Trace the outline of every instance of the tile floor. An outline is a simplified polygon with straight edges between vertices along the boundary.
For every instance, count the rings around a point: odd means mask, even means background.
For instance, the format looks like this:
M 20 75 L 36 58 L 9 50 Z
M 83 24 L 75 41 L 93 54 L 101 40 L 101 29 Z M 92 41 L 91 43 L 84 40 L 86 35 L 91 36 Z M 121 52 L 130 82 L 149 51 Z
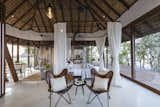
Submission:
M 45 82 L 45 81 L 20 81 L 20 82 L 9 85 L 6 91 L 6 95 L 4 97 L 0 98 L 0 107 L 49 107 L 49 102 L 48 97 L 49 93 L 47 91 L 47 86 Z M 149 91 L 141 87 L 136 84 L 129 81 L 123 78 L 123 84 L 122 88 L 112 87 L 111 88 L 111 94 L 110 92 L 111 98 L 110 103 L 110 107 L 160 107 L 160 96 Z M 97 100 L 94 100 L 92 104 L 86 104 L 87 98 L 88 100 L 89 91 L 86 87 L 85 90 L 85 96 L 83 96 L 81 89 L 80 87 L 76 96 L 75 95 L 75 87 L 71 87 L 73 88 L 70 91 L 70 92 L 72 99 L 72 104 L 66 104 L 62 99 L 58 106 L 59 107 L 100 107 L 100 105 Z M 105 94 L 100 96 L 104 104 L 104 107 L 108 107 L 107 106 L 106 100 L 107 98 Z M 55 101 L 57 98 L 56 94 L 55 96 L 54 94 L 53 101 L 53 107 L 54 107 Z

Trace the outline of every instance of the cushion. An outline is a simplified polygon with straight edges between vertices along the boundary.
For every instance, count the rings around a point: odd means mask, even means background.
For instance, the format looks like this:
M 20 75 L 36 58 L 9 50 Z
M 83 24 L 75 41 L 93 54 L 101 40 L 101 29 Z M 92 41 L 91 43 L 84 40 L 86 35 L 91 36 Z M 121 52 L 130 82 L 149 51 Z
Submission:
M 53 78 L 49 81 L 51 81 L 51 89 L 54 91 L 59 91 L 64 90 L 67 86 L 65 76 L 61 77 L 55 78 Z
M 109 79 L 107 78 L 101 78 L 97 76 L 95 76 L 95 80 L 93 85 L 93 89 L 96 90 L 107 90 Z

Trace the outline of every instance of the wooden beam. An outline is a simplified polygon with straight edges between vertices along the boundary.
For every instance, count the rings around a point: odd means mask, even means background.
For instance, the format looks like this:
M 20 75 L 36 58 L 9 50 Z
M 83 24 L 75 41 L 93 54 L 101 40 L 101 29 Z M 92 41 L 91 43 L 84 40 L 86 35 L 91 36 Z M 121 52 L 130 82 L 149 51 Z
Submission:
M 3 4 L 4 4 L 10 0 L 3 0 Z
M 13 26 L 23 19 L 23 18 L 27 16 L 25 15 L 29 15 L 27 14 L 29 13 L 33 10 L 32 9 L 36 8 L 34 6 L 37 4 L 35 3 L 34 5 L 25 12 L 21 15 L 23 16 L 21 16 L 11 25 Z
M 71 26 L 70 26 L 72 30 L 72 34 L 73 32 L 73 22 L 72 9 L 72 4 L 71 0 L 69 0 L 69 5 L 70 17 Z
M 32 22 L 33 17 L 34 18 L 34 14 L 33 16 L 32 15 L 30 19 L 26 21 L 27 22 L 23 24 L 20 28 L 21 31 L 31 20 Z
M 7 48 L 7 43 L 5 43 L 5 57 L 6 61 L 8 64 L 10 70 L 9 70 L 11 74 L 14 81 L 15 82 L 19 81 L 18 80 L 18 77 L 15 69 L 13 61 L 9 53 L 8 46 Z
M 108 15 L 108 13 L 101 8 L 94 0 L 89 0 L 91 4 L 92 4 L 98 9 L 107 17 L 109 17 L 107 18 L 111 21 L 114 21 L 114 19 Z
M 39 7 L 39 5 L 37 5 L 37 9 L 40 15 L 41 20 L 44 26 L 46 32 L 48 32 L 47 27 L 46 27 L 44 19 Z M 37 0 L 38 4 L 40 4 L 38 3 L 42 0 Z
M 92 33 L 93 31 L 94 23 L 92 21 L 91 26 L 90 32 Z
M 125 6 L 128 10 L 129 8 L 129 7 L 127 3 L 123 0 L 119 0 L 117 1 L 122 2 L 120 3 L 124 5 L 122 6 Z
M 85 18 L 85 22 L 84 25 L 85 23 L 84 28 L 84 32 L 88 32 L 86 30 L 87 19 L 87 15 L 88 9 L 86 9 L 85 12 L 85 16 L 84 16 Z
M 36 18 L 34 16 L 34 19 L 33 19 L 37 27 L 39 32 L 40 32 L 40 29 L 37 22 Z
M 91 14 L 92 18 L 96 21 L 98 21 L 96 17 L 94 15 L 91 9 L 90 8 L 89 4 L 88 3 L 87 1 L 86 3 L 87 7 L 89 7 L 89 9 L 88 9 L 90 14 Z M 101 31 L 102 29 L 101 28 L 97 26 Z M 102 24 L 100 25 L 104 27 L 102 28 L 105 28 Z M 98 25 L 97 22 L 96 25 Z
M 24 5 L 27 0 L 23 0 L 17 5 L 19 6 L 17 6 L 13 9 L 12 10 L 6 17 L 6 20 L 12 15 L 16 12 L 16 10 L 22 6 L 23 6 L 23 3 Z
M 96 20 L 94 21 L 98 21 L 96 23 L 98 22 L 102 24 L 101 25 L 103 28 L 104 29 L 105 29 L 105 25 L 104 27 L 103 23 L 106 23 L 106 20 L 103 18 L 101 18 L 103 17 L 98 14 L 97 13 L 89 4 L 87 1 L 86 4 L 90 13 L 91 13 L 93 18 L 94 14 L 100 19 L 103 21 Z
M 19 39 L 17 39 L 17 61 L 19 64 Z
M 80 13 L 79 6 L 77 10 L 78 16 L 78 26 L 77 33 L 80 33 Z
M 59 0 L 59 6 L 61 11 L 62 21 L 65 22 L 64 13 L 62 1 L 63 0 Z
M 110 7 L 110 11 L 111 9 L 119 18 L 121 15 L 121 14 L 111 6 L 108 2 L 109 1 L 104 0 L 100 0 L 103 1 L 103 2 L 109 9 Z

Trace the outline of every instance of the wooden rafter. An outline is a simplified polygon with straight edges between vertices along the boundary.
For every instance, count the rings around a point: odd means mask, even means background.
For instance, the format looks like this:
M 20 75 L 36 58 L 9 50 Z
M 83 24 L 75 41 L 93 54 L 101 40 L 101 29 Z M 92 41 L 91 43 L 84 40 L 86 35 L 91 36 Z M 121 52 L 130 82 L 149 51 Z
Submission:
M 54 28 L 53 28 L 51 20 L 48 18 L 48 22 L 50 26 L 51 30 L 51 32 L 54 32 Z M 44 6 L 47 7 L 47 4 L 45 0 L 43 0 L 44 2 Z
M 88 9 L 85 9 L 85 17 L 84 15 L 85 19 L 85 22 L 84 25 L 85 23 L 84 28 L 84 33 L 88 31 L 86 29 L 87 19 L 87 15 Z
M 25 0 L 21 1 L 10 13 L 6 16 L 6 20 L 7 19 L 16 12 L 16 10 L 24 4 L 26 4 L 24 3 L 28 0 Z
M 69 0 L 69 6 L 70 16 L 71 18 L 70 19 L 72 32 L 73 34 L 73 22 L 72 9 L 72 4 L 71 0 Z
M 27 24 L 33 20 L 34 16 L 33 14 L 30 19 L 29 17 L 29 20 L 25 21 L 27 22 L 23 24 L 20 28 L 21 31 Z
M 100 0 L 103 1 L 104 4 L 109 8 L 111 9 L 109 10 L 111 10 L 119 17 L 122 15 L 110 5 L 107 0 Z
M 37 22 L 36 18 L 34 16 L 34 21 L 37 27 L 39 32 L 40 32 L 40 29 Z
M 8 0 L 3 0 L 4 5 L 7 1 L 10 1 Z
M 111 21 L 115 21 L 114 20 L 111 16 L 109 16 L 107 12 L 102 9 L 94 0 L 89 0 L 91 4 L 92 4 L 98 9 L 107 17 L 109 17 L 107 18 Z
M 32 10 L 33 9 L 35 8 L 33 7 L 37 4 L 35 3 L 34 5 L 25 12 L 21 15 L 23 16 L 21 16 L 11 25 L 14 26 L 15 25 L 25 17 L 29 14 L 27 13 L 30 13 Z
M 94 12 L 96 16 L 97 15 L 91 7 L 90 7 L 88 2 L 86 2 L 86 4 L 88 8 L 89 12 L 94 20 L 97 21 L 99 20 L 94 16 Z M 102 23 L 100 24 L 103 28 L 104 30 L 105 28 L 105 27 Z M 96 26 L 101 30 L 103 30 L 98 26 Z M 98 25 L 97 23 L 96 21 L 96 25 Z
M 47 27 L 46 27 L 44 19 L 39 7 L 39 5 L 37 5 L 37 8 L 40 15 L 41 20 L 44 26 L 46 32 L 48 32 Z M 39 0 L 36 1 L 41 2 Z
M 78 15 L 78 27 L 77 31 L 79 34 L 80 30 L 80 11 L 78 7 L 77 11 Z
M 90 32 L 93 32 L 94 22 L 93 23 L 92 21 L 91 26 Z
M 117 0 L 120 1 L 123 5 L 124 6 L 128 9 L 129 9 L 129 7 L 127 3 L 123 0 Z
M 65 22 L 64 14 L 63 3 L 62 5 L 62 0 L 59 0 L 59 6 L 61 10 L 62 21 Z

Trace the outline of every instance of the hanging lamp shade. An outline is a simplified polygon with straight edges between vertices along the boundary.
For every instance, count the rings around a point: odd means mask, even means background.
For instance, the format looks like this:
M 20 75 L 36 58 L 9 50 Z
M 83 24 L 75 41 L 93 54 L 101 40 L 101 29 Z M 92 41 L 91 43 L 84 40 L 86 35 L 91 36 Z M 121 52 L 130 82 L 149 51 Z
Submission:
M 53 12 L 51 4 L 49 4 L 47 8 L 47 10 L 46 14 L 49 19 L 52 19 L 53 17 Z

